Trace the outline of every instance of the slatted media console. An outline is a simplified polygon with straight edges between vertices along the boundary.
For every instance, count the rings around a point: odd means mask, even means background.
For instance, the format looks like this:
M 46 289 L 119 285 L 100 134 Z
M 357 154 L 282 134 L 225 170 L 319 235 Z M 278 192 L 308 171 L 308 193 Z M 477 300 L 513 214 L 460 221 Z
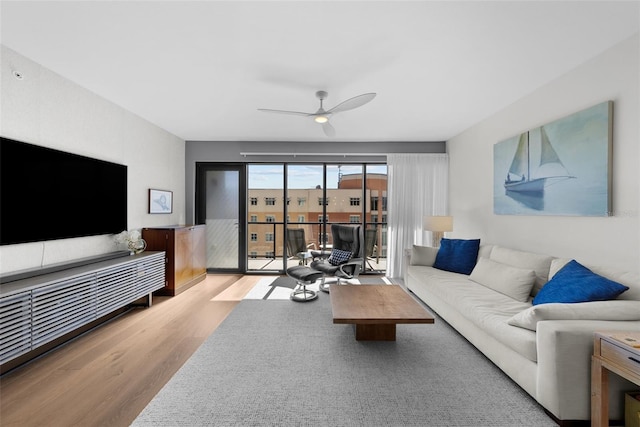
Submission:
M 107 315 L 147 295 L 150 306 L 152 292 L 165 286 L 165 252 L 147 252 L 142 254 L 103 261 L 3 284 L 0 287 L 0 366 Z

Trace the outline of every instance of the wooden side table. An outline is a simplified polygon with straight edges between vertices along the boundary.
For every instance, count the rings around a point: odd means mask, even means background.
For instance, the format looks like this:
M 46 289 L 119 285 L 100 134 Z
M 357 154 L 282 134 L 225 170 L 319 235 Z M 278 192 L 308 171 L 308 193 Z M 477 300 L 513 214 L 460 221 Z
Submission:
M 594 353 L 592 357 L 591 390 L 591 426 L 596 427 L 607 427 L 609 420 L 609 404 L 608 400 L 609 392 L 608 374 L 612 372 L 640 386 L 640 347 L 634 347 L 640 344 L 640 332 L 630 331 L 611 331 L 609 332 L 596 332 L 594 339 Z

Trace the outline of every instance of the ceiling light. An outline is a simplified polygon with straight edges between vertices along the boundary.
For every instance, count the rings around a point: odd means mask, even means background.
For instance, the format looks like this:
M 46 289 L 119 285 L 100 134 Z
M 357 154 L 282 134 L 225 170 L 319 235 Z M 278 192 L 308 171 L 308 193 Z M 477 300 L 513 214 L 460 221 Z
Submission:
M 319 115 L 314 118 L 315 122 L 320 123 L 325 123 L 329 120 L 327 116 Z

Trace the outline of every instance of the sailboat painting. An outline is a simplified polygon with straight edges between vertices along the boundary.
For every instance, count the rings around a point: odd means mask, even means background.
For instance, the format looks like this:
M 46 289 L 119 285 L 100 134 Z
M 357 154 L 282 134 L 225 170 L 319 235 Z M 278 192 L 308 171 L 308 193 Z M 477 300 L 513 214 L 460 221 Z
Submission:
M 608 101 L 523 133 L 494 145 L 494 213 L 517 215 L 549 215 L 608 216 L 611 210 L 611 163 L 612 141 L 612 102 Z

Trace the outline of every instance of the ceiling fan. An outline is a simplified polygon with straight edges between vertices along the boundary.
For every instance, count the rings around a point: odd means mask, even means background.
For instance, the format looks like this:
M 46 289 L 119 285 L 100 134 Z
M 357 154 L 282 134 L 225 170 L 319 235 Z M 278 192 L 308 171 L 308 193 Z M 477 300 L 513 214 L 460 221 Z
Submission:
M 315 95 L 320 101 L 320 107 L 316 112 L 312 113 L 258 108 L 259 111 L 304 116 L 313 118 L 315 122 L 321 124 L 324 132 L 327 136 L 331 137 L 335 136 L 335 128 L 329 123 L 329 119 L 333 114 L 357 108 L 369 102 L 374 99 L 377 93 L 367 93 L 353 97 L 343 102 L 328 110 L 323 109 L 323 102 L 328 96 L 328 92 L 324 91 L 317 91 Z

